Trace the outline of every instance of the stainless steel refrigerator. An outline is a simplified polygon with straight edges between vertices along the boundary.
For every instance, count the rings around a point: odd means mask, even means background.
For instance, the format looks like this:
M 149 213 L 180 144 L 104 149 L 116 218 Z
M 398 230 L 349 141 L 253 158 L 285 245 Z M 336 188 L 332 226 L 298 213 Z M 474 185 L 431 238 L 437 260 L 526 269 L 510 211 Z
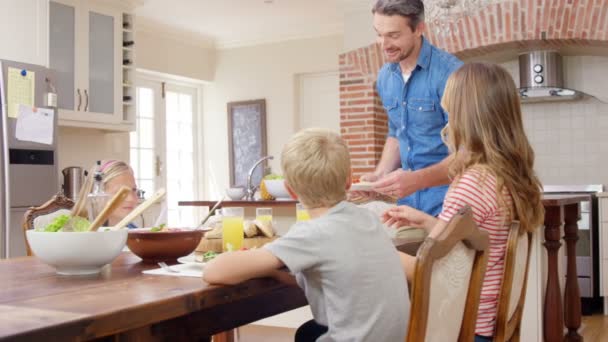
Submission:
M 2 119 L 0 123 L 0 239 L 0 258 L 14 257 L 26 255 L 26 250 L 22 224 L 24 214 L 30 206 L 40 206 L 58 192 L 57 139 L 57 112 L 54 113 L 53 134 L 52 144 L 46 144 L 16 140 L 15 133 L 17 119 L 8 117 L 7 99 L 8 87 L 8 68 L 14 68 L 28 72 L 34 72 L 35 80 L 35 87 L 34 106 L 40 108 L 48 108 L 47 94 L 51 92 L 56 79 L 54 71 L 41 66 L 0 59 L 1 70 L 0 95 L 0 104 Z

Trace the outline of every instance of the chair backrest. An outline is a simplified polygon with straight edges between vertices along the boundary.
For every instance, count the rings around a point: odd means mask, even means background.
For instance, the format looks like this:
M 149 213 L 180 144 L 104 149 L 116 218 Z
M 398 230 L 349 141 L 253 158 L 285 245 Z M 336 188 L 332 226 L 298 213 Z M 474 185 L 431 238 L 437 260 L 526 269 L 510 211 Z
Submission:
M 57 216 L 65 213 L 69 213 L 71 208 L 74 206 L 74 202 L 62 194 L 57 194 L 44 204 L 38 207 L 32 207 L 25 212 L 22 225 L 27 251 L 27 255 L 31 257 L 32 253 L 29 244 L 27 241 L 26 231 L 30 229 L 34 229 L 39 227 L 43 227 L 47 225 Z
M 471 208 L 465 207 L 457 213 L 443 229 L 437 227 L 433 229 L 418 251 L 412 289 L 411 310 L 408 333 L 406 341 L 410 342 L 431 341 L 473 341 L 482 284 L 487 264 L 489 239 L 487 232 L 478 229 L 472 217 Z
M 494 340 L 498 341 L 519 340 L 520 325 L 523 311 L 531 251 L 532 241 L 532 233 L 525 230 L 521 227 L 518 221 L 514 221 L 511 225 L 507 245 L 503 275 L 499 299 Z

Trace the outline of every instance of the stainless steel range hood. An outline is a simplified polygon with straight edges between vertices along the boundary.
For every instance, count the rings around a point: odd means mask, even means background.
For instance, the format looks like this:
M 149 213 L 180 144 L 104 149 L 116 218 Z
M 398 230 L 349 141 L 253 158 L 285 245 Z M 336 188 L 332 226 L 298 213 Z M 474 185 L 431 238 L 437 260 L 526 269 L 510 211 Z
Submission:
M 563 82 L 562 57 L 557 52 L 551 51 L 537 51 L 529 53 L 519 55 L 520 88 L 519 90 L 521 102 L 570 101 L 580 99 L 585 95 L 582 92 L 570 89 L 564 87 Z

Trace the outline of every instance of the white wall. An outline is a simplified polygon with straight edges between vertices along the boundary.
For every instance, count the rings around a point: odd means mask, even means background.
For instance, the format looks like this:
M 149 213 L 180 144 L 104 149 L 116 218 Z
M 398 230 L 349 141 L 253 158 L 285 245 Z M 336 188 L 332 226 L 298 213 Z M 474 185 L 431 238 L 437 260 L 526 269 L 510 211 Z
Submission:
M 296 74 L 338 70 L 338 56 L 342 48 L 343 37 L 339 35 L 326 37 L 285 42 L 258 46 L 219 50 L 216 59 L 216 70 L 212 85 L 205 86 L 203 95 L 204 109 L 203 120 L 204 152 L 206 164 L 206 195 L 210 198 L 216 198 L 223 194 L 225 189 L 229 184 L 229 173 L 227 127 L 227 102 L 266 98 L 267 143 L 268 153 L 276 157 L 270 164 L 274 172 L 280 172 L 279 156 L 282 146 L 295 131 L 296 91 Z
M 548 102 L 523 105 L 523 115 L 526 131 L 536 154 L 536 169 L 543 183 L 555 185 L 588 184 L 608 184 L 608 140 L 606 136 L 608 132 L 608 103 L 597 100 L 608 98 L 605 82 L 608 77 L 608 57 L 572 56 L 564 56 L 565 73 L 565 86 L 591 94 L 597 97 L 573 102 Z M 518 64 L 515 60 L 501 64 L 509 69 L 517 84 L 519 84 Z
M 63 180 L 61 173 L 62 169 L 69 166 L 79 166 L 87 169 L 94 165 L 96 160 L 105 159 L 115 159 L 129 162 L 129 133 L 109 133 L 98 130 L 67 127 L 59 127 L 58 150 L 59 184 L 62 184 Z
M 181 36 L 171 37 L 158 32 L 146 31 L 146 29 L 138 29 L 135 36 L 136 42 L 135 47 L 136 57 L 136 64 L 138 69 L 144 69 L 166 74 L 175 75 L 197 80 L 212 80 L 215 67 L 215 51 L 212 47 L 205 46 L 185 33 Z
M 376 41 L 376 33 L 373 27 L 373 16 L 371 12 L 371 9 L 375 1 L 369 0 L 358 0 L 345 8 L 344 23 L 344 44 L 342 52 L 346 52 L 370 45 Z

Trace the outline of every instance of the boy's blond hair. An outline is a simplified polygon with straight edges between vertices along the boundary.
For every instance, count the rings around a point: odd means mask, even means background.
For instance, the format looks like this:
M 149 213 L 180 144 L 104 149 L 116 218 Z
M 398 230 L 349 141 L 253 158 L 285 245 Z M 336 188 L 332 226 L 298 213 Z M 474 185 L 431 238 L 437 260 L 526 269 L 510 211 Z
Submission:
M 346 198 L 346 189 L 350 176 L 350 158 L 347 145 L 339 135 L 329 130 L 318 128 L 309 128 L 296 133 L 283 148 L 281 159 L 281 165 L 286 181 L 296 194 L 304 206 L 308 208 L 329 207 L 333 206 Z

